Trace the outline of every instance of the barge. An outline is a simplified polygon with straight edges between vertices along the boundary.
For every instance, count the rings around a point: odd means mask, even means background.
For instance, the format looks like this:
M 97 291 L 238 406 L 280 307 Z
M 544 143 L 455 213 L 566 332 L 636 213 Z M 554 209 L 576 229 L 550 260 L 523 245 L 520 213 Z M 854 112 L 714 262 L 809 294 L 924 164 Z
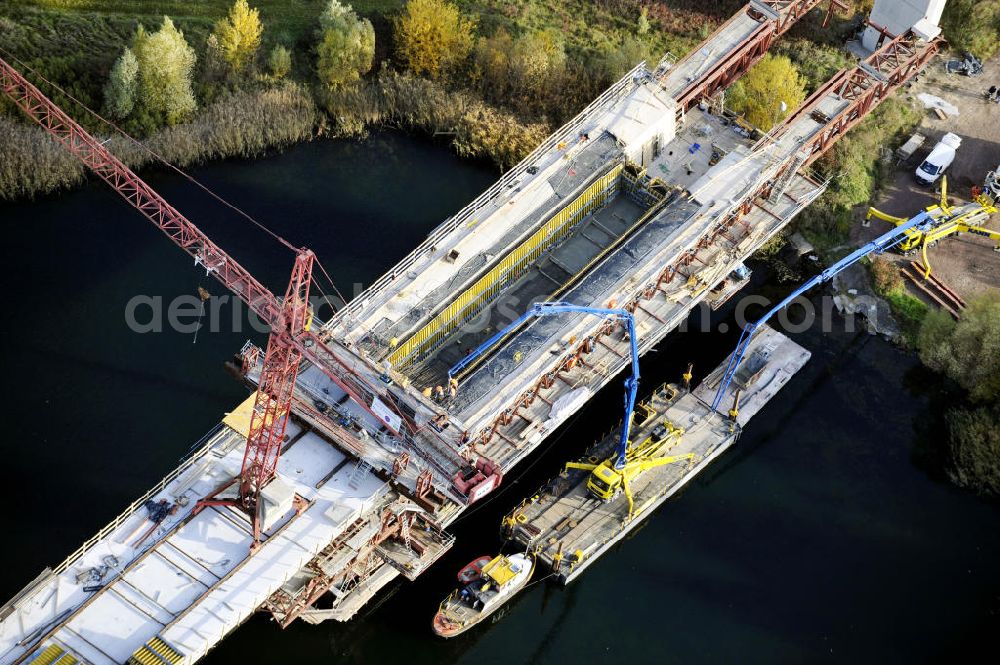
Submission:
M 653 466 L 630 481 L 630 492 L 618 492 L 608 500 L 599 499 L 592 485 L 592 473 L 586 468 L 613 455 L 619 439 L 620 425 L 592 445 L 577 468 L 567 468 L 502 519 L 504 536 L 535 553 L 537 564 L 550 568 L 556 579 L 567 585 L 706 468 L 737 441 L 746 423 L 770 401 L 808 361 L 810 353 L 791 339 L 768 327 L 762 327 L 752 342 L 717 411 L 710 406 L 726 371 L 725 361 L 692 391 L 673 384 L 664 384 L 636 409 L 632 430 L 632 441 L 655 441 L 676 463 Z

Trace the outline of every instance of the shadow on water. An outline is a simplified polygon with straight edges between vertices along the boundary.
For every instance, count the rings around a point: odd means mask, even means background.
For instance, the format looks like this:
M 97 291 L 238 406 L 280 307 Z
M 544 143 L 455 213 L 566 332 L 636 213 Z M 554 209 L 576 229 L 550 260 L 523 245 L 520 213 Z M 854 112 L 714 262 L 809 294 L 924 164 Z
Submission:
M 396 584 L 350 624 L 296 625 L 281 632 L 265 616 L 255 616 L 207 657 L 205 663 L 579 663 L 610 660 L 633 663 L 696 662 L 929 662 L 972 651 L 997 631 L 1000 613 L 999 508 L 944 483 L 940 469 L 941 414 L 949 398 L 912 357 L 867 334 L 809 330 L 793 335 L 814 357 L 747 427 L 739 443 L 568 589 L 547 582 L 534 585 L 506 608 L 503 618 L 447 642 L 431 635 L 430 619 L 464 563 L 500 548 L 499 519 L 621 418 L 621 380 L 613 381 L 508 479 L 493 497 L 452 528 L 458 539 L 452 551 L 415 582 Z M 5 332 L 2 366 L 21 383 L 5 388 L 8 444 L 0 501 L 25 508 L 6 513 L 19 546 L 4 548 L 3 594 L 8 597 L 39 572 L 41 560 L 54 564 L 164 474 L 246 392 L 220 369 L 249 335 L 228 330 L 199 336 L 131 333 L 123 323 L 124 302 L 137 293 L 168 297 L 193 293 L 203 276 L 114 196 L 94 186 L 40 202 L 0 207 L 9 234 L 2 270 L 11 291 L 45 293 L 43 298 L 14 298 L 0 315 Z M 197 177 L 296 243 L 314 248 L 343 290 L 377 277 L 496 177 L 489 169 L 460 162 L 445 149 L 387 131 L 362 143 L 316 141 L 264 160 L 216 164 L 198 170 Z M 275 290 L 282 289 L 292 260 L 173 176 L 156 173 L 151 183 Z M 737 341 L 731 306 L 709 316 L 712 332 L 675 332 L 642 361 L 644 396 L 694 362 L 696 379 L 720 363 Z M 760 269 L 748 290 L 778 297 L 790 287 L 766 284 Z M 37 262 L 38 247 L 45 247 L 44 269 Z

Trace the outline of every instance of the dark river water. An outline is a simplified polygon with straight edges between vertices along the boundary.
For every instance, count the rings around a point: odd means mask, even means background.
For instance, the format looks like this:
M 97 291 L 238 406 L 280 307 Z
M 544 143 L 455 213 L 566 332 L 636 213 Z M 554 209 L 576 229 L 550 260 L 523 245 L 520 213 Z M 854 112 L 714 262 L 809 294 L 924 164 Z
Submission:
M 536 583 L 505 610 L 501 619 L 446 643 L 431 636 L 430 619 L 462 563 L 499 548 L 499 518 L 621 417 L 618 381 L 510 476 L 491 500 L 452 528 L 459 539 L 452 552 L 416 582 L 398 584 L 349 624 L 296 625 L 282 632 L 261 614 L 248 622 L 210 654 L 204 663 L 651 663 L 962 662 L 995 650 L 1000 622 L 1000 509 L 943 481 L 933 462 L 941 405 L 934 381 L 912 357 L 865 333 L 822 333 L 813 328 L 794 337 L 814 354 L 806 368 L 752 421 L 738 444 L 569 588 Z M 137 295 L 169 300 L 194 294 L 199 286 L 222 293 L 189 259 L 107 189 L 96 184 L 29 204 L 0 206 L 6 238 L 1 267 L 8 300 L 3 308 L 4 455 L 0 501 L 5 508 L 0 594 L 6 600 L 50 563 L 54 565 L 161 477 L 246 393 L 221 367 L 248 337 L 264 341 L 224 305 L 220 332 L 136 334 L 126 324 L 126 306 Z M 263 160 L 215 164 L 196 170 L 197 177 L 298 245 L 313 247 L 342 290 L 373 280 L 497 176 L 491 169 L 457 160 L 445 147 L 385 132 L 363 142 L 313 142 Z M 150 183 L 277 292 L 285 288 L 292 254 L 173 174 L 150 175 Z M 736 339 L 728 334 L 674 333 L 642 362 L 645 389 L 676 378 L 689 360 L 705 372 L 722 360 Z

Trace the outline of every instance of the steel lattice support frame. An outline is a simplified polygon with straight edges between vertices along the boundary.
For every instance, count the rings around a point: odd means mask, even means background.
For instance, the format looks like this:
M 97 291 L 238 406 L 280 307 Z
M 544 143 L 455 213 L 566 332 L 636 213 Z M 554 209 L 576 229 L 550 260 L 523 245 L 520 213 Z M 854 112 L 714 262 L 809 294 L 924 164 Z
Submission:
M 29 117 L 40 125 L 54 138 L 161 230 L 176 244 L 183 249 L 251 307 L 254 312 L 271 325 L 279 318 L 280 306 L 274 295 L 245 269 L 225 253 L 192 223 L 166 201 L 92 136 L 47 98 L 8 63 L 0 59 L 0 87 Z
M 86 166 L 104 180 L 130 204 L 138 210 L 225 286 L 247 303 L 251 310 L 273 329 L 282 329 L 285 311 L 276 296 L 142 180 L 107 149 L 4 60 L 0 58 L 0 89 L 18 105 L 25 114 L 44 128 Z M 369 408 L 371 395 L 378 394 L 340 360 L 319 335 L 299 329 L 292 337 L 305 358 L 318 366 L 364 407 Z
M 701 100 L 730 85 L 751 67 L 759 61 L 777 38 L 784 34 L 795 23 L 820 4 L 821 0 L 765 0 L 756 4 L 771 14 L 765 14 L 753 3 L 748 4 L 718 28 L 704 43 L 709 43 L 723 33 L 744 14 L 760 22 L 759 26 L 742 42 L 730 51 L 707 72 L 699 77 L 675 97 L 681 113 Z M 698 55 L 702 50 L 699 46 L 677 63 L 674 67 Z M 831 6 L 843 7 L 841 0 L 832 0 Z
M 920 39 L 910 31 L 886 43 L 875 52 L 852 69 L 841 72 L 813 94 L 799 109 L 785 120 L 779 134 L 803 116 L 815 112 L 820 101 L 826 96 L 833 93 L 850 102 L 848 106 L 827 121 L 824 129 L 805 143 L 802 148 L 809 152 L 805 165 L 811 164 L 830 148 L 840 137 L 859 122 L 901 85 L 917 74 L 927 62 L 941 47 L 944 41 L 941 37 L 926 41 Z
M 302 356 L 291 335 L 308 327 L 310 314 L 308 301 L 311 273 L 314 257 L 311 251 L 300 252 L 297 257 L 283 305 L 283 317 L 287 328 L 270 334 L 262 366 L 243 459 L 240 486 L 240 499 L 245 509 L 254 511 L 262 487 L 274 476 L 290 413 L 295 384 Z

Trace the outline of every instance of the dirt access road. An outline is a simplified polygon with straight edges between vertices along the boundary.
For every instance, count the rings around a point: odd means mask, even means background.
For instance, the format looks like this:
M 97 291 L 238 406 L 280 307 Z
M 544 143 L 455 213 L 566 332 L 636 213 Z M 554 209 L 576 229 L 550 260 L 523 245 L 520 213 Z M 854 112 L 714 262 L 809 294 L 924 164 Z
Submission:
M 950 203 L 968 200 L 971 186 L 982 184 L 986 173 L 1000 165 L 1000 104 L 986 102 L 981 93 L 991 85 L 1000 86 L 1000 53 L 985 64 L 983 73 L 975 77 L 946 73 L 943 66 L 949 55 L 938 55 L 912 85 L 897 92 L 924 112 L 924 117 L 916 131 L 928 137 L 922 147 L 906 162 L 898 165 L 891 184 L 885 187 L 874 204 L 876 208 L 893 215 L 908 217 L 939 201 L 940 191 L 919 185 L 914 178 L 914 171 L 945 132 L 952 132 L 962 137 L 962 144 L 953 163 L 947 172 Z M 993 251 L 995 243 L 987 238 L 970 234 L 949 237 L 927 252 L 935 275 L 943 280 L 965 298 L 979 294 L 989 289 L 1000 289 L 1000 253 Z M 959 114 L 940 119 L 917 98 L 922 93 L 934 95 L 957 107 Z M 889 224 L 873 219 L 869 227 L 855 226 L 859 244 L 887 230 Z M 994 214 L 987 226 L 992 229 L 1000 229 L 1000 214 Z M 900 263 L 908 263 L 911 258 L 889 253 L 885 255 Z M 914 295 L 922 296 L 911 284 L 910 289 Z

